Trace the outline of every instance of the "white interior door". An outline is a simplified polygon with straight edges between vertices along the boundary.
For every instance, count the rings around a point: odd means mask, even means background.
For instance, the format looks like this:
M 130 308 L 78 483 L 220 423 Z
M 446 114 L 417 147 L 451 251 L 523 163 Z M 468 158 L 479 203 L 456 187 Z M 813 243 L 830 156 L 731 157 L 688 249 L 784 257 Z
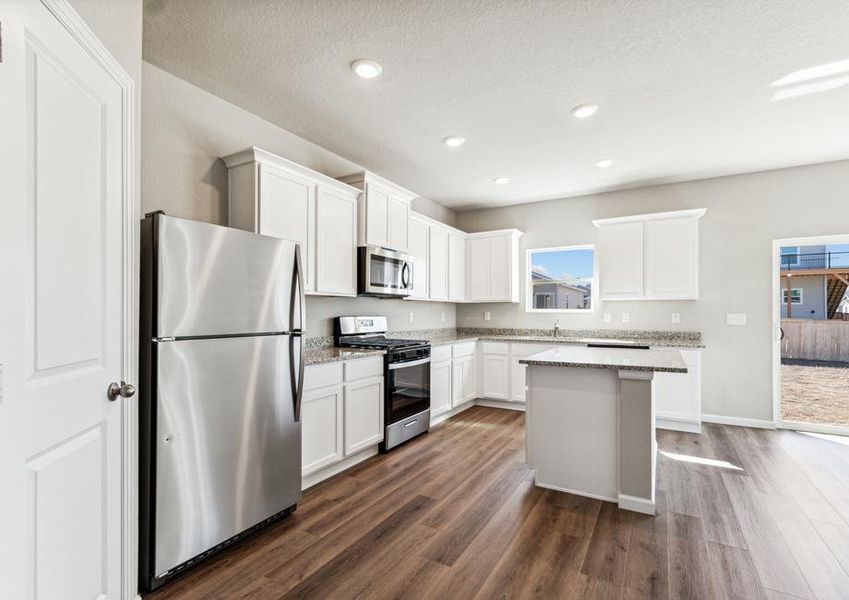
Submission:
M 114 598 L 121 596 L 122 518 L 122 400 L 107 400 L 109 382 L 120 381 L 127 364 L 125 349 L 124 217 L 122 207 L 130 194 L 125 187 L 124 88 L 42 2 L 4 2 L 0 7 L 3 37 L 3 61 L 0 65 L 0 88 L 3 100 L 0 115 L 0 191 L 3 212 L 0 221 L 0 372 L 0 541 L 0 598 Z M 60 15 L 68 5 L 53 1 Z

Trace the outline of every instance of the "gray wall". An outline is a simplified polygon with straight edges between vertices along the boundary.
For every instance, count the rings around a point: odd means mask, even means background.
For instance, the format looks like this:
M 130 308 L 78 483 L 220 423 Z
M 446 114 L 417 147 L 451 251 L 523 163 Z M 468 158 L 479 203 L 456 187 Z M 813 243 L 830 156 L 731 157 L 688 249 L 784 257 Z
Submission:
M 358 166 L 152 65 L 144 62 L 142 69 L 143 92 L 142 97 L 142 205 L 145 212 L 161 209 L 172 215 L 221 224 L 227 223 L 227 170 L 219 157 L 255 145 L 333 177 L 361 170 Z M 368 314 L 386 314 L 393 330 L 453 327 L 455 323 L 455 308 L 453 304 L 392 300 L 307 297 L 307 329 L 309 337 L 332 334 L 332 317 L 339 315 Z M 416 198 L 413 203 L 413 209 L 452 225 L 455 220 L 454 212 L 424 198 Z M 409 322 L 409 312 L 414 312 L 414 323 Z
M 700 301 L 599 302 L 599 308 L 590 314 L 560 314 L 560 328 L 593 328 L 616 327 L 701 330 L 707 347 L 703 357 L 703 409 L 705 413 L 756 419 L 772 419 L 771 350 L 772 291 L 771 270 L 771 243 L 773 239 L 819 235 L 849 233 L 849 160 L 831 163 L 660 186 L 537 203 L 458 213 L 457 227 L 470 232 L 515 227 L 526 233 L 519 242 L 522 249 L 577 244 L 596 243 L 596 232 L 591 219 L 690 208 L 708 208 L 701 222 Z M 523 289 L 521 304 L 459 305 L 457 312 L 457 326 L 526 327 L 552 327 L 553 315 L 525 313 Z M 726 326 L 725 315 L 731 312 L 748 313 L 748 326 Z M 681 325 L 671 324 L 671 312 L 681 313 Z M 622 312 L 630 312 L 631 324 L 621 324 Z M 612 312 L 612 324 L 603 323 L 603 312 Z M 482 312 L 491 311 L 492 321 L 484 322 Z
M 802 289 L 802 303 L 792 305 L 791 315 L 795 319 L 826 319 L 826 286 L 825 275 L 812 275 L 806 276 L 801 274 L 791 277 L 791 289 Z M 786 279 L 782 277 L 780 294 L 783 296 L 786 285 Z M 782 303 L 782 317 L 787 318 L 787 305 Z

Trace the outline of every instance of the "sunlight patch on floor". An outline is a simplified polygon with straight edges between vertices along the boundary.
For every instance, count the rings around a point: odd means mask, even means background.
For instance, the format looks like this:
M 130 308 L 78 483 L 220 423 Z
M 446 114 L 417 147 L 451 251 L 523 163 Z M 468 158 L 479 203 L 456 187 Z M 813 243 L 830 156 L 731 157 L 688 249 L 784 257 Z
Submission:
M 664 456 L 673 460 L 722 468 L 740 471 L 743 471 L 743 469 L 729 462 L 721 460 L 688 455 L 679 454 L 661 450 L 658 452 Z

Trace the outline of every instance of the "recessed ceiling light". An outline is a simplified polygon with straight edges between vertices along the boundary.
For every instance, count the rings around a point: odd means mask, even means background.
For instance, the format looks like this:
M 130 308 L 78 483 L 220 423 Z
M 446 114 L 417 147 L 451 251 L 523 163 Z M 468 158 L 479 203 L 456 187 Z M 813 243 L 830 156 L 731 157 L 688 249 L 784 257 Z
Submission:
M 466 142 L 465 138 L 458 136 L 448 136 L 443 139 L 444 144 L 452 148 L 457 148 L 461 146 Z
M 571 111 L 574 117 L 582 119 L 587 118 L 593 116 L 597 111 L 599 107 L 595 104 L 582 104 L 574 107 Z
M 510 178 L 504 177 L 498 177 L 494 179 L 493 178 L 493 182 L 498 185 L 504 185 L 510 182 Z
M 607 168 L 613 165 L 613 160 L 609 159 L 604 159 L 595 163 L 595 165 L 599 168 Z
M 372 60 L 360 59 L 355 61 L 351 64 L 351 68 L 359 77 L 366 79 L 373 79 L 379 76 L 382 72 L 382 66 L 378 63 Z

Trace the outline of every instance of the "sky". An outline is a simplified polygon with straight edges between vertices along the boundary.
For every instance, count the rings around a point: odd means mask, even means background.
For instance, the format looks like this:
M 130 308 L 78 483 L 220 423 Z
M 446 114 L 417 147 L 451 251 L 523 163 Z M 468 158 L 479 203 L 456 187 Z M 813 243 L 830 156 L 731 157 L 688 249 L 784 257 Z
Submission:
M 593 249 L 587 249 L 573 250 L 540 252 L 533 252 L 531 260 L 533 269 L 557 279 L 562 279 L 579 283 L 591 283 L 593 272 Z

